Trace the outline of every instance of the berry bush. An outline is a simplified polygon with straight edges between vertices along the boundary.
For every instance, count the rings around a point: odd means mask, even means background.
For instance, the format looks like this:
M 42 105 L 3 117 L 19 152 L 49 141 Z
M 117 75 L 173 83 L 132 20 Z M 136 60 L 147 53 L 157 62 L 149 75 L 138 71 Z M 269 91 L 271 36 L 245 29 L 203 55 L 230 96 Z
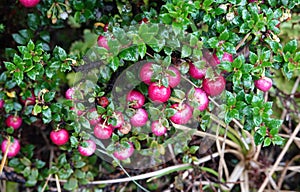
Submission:
M 85 1 L 69 0 L 21 0 L 12 2 L 6 1 L 1 2 L 0 36 L 1 40 L 0 61 L 0 130 L 1 154 L 0 179 L 4 190 L 35 191 L 193 191 L 264 191 L 267 187 L 277 190 L 299 190 L 299 169 L 295 171 L 299 152 L 299 92 L 299 66 L 300 56 L 297 37 L 291 34 L 291 29 L 298 26 L 299 1 L 295 0 L 199 0 L 127 1 L 89 0 Z M 288 171 L 296 175 L 293 179 L 289 179 Z

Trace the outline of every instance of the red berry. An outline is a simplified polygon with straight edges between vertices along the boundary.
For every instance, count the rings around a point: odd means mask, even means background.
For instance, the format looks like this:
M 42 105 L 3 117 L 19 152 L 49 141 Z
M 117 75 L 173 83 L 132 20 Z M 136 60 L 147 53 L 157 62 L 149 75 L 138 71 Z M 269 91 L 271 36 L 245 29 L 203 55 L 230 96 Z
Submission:
M 101 35 L 100 35 L 97 40 L 97 43 L 99 47 L 102 47 L 108 50 L 109 50 L 108 42 L 106 37 Z
M 5 122 L 8 127 L 11 127 L 16 130 L 16 129 L 20 128 L 20 127 L 22 124 L 22 118 L 18 116 L 17 116 L 12 115 L 8 116 Z
M 144 83 L 149 85 L 151 82 L 151 78 L 153 74 L 153 70 L 152 67 L 153 63 L 149 62 L 150 63 L 145 63 L 142 67 L 139 73 L 139 78 L 140 76 L 141 81 L 145 82 Z
M 29 7 L 27 8 L 31 7 L 34 7 L 38 4 L 40 0 L 19 0 L 20 2 L 24 7 Z
M 70 100 L 74 99 L 75 88 L 72 87 L 68 89 L 65 93 L 65 95 L 66 99 Z
M 115 117 L 117 121 L 115 126 L 111 126 L 114 128 L 119 128 L 123 126 L 124 122 L 124 117 L 122 113 L 118 111 L 113 114 L 114 119 Z
M 94 128 L 94 134 L 97 138 L 102 139 L 109 139 L 111 137 L 113 130 L 112 126 L 110 125 L 106 125 L 108 124 L 99 123 L 101 124 L 97 124 Z
M 169 86 L 167 87 L 160 85 L 156 83 L 151 83 L 149 87 L 148 88 L 148 93 L 149 97 L 153 102 L 162 103 L 168 101 L 170 97 L 171 93 L 171 88 Z
M 31 96 L 27 98 L 24 98 L 24 96 L 20 97 L 20 101 L 23 105 L 27 106 L 31 105 L 35 105 L 36 101 L 36 98 L 33 91 L 31 91 Z
M 148 23 L 149 20 L 147 18 L 143 18 L 139 23 L 140 24 L 144 23 Z
M 180 106 L 177 102 L 176 104 L 171 105 L 171 108 L 173 108 L 177 110 L 177 111 L 170 119 L 173 123 L 180 124 L 185 124 L 191 119 L 193 115 L 193 111 L 192 107 L 187 104 L 183 103 Z
M 119 145 L 115 152 L 114 151 L 113 156 L 119 160 L 124 160 L 130 157 L 134 152 L 134 147 L 132 143 L 130 142 L 128 142 L 129 146 L 130 147 L 126 148 L 123 146 L 121 146 Z
M 100 116 L 99 115 L 97 112 L 96 108 L 91 108 L 93 109 L 90 109 L 87 115 L 90 125 L 94 126 L 95 125 L 101 122 L 102 121 L 102 117 Z
M 65 129 L 61 129 L 59 130 L 52 130 L 50 134 L 50 138 L 53 143 L 59 146 L 62 145 L 66 144 L 68 142 L 69 138 L 69 134 L 67 130 Z
M 12 143 L 10 145 L 8 151 L 7 157 L 12 157 L 16 156 L 19 152 L 21 147 L 20 144 L 20 142 L 15 138 L 14 138 Z M 2 143 L 1 145 L 1 149 L 3 154 L 6 152 L 8 141 L 6 138 Z
M 130 118 L 130 122 L 132 125 L 136 127 L 140 127 L 146 125 L 148 118 L 148 114 L 146 110 L 142 108 L 138 108 L 140 109 L 137 109 L 134 115 Z
M 209 100 L 207 95 L 206 92 L 199 88 L 195 88 L 195 91 L 192 97 L 192 100 L 197 102 L 198 106 L 198 108 L 200 111 L 204 111 L 208 106 L 209 104 Z
M 213 79 L 211 79 L 205 78 L 202 83 L 203 89 L 207 94 L 207 95 L 212 96 L 216 96 L 221 94 L 225 89 L 226 82 L 224 77 L 221 75 L 220 75 Z
M 151 127 L 152 133 L 157 136 L 161 136 L 165 134 L 167 132 L 167 128 L 165 126 L 164 127 L 160 121 L 156 120 L 157 121 L 152 122 Z
M 1 99 L 0 102 L 0 109 L 4 107 L 5 101 Z
M 108 30 L 108 23 L 104 25 L 103 30 L 105 32 L 109 31 Z
M 131 90 L 127 95 L 126 100 L 130 107 L 135 108 L 135 109 L 140 108 L 144 105 L 145 101 L 145 98 L 143 94 L 138 91 L 134 90 Z
M 267 92 L 272 86 L 272 79 L 271 79 L 267 77 L 261 77 L 261 78 L 257 80 L 254 82 L 255 86 L 255 87 L 264 92 Z
M 96 149 L 96 145 L 94 141 L 92 140 L 87 140 L 83 142 L 87 143 L 87 146 L 85 147 L 84 148 L 81 144 L 78 148 L 79 153 L 84 156 L 91 156 L 93 153 L 94 155 L 94 153 Z
M 232 54 L 230 54 L 226 52 L 224 52 L 222 59 L 222 61 L 227 61 L 232 63 L 233 61 L 233 59 Z M 219 65 L 221 61 L 219 59 L 216 54 L 213 54 L 213 57 L 215 60 L 216 65 L 213 63 L 211 64 L 214 66 L 218 65 L 218 63 Z
M 97 98 L 97 102 L 100 106 L 104 107 L 104 108 L 108 106 L 109 102 L 108 98 L 103 96 L 104 97 Z
M 200 69 L 196 67 L 193 63 L 189 63 L 189 72 L 190 76 L 196 79 L 203 79 L 205 77 L 206 73 L 206 69 L 204 68 L 205 69 Z
M 176 87 L 180 82 L 181 80 L 181 76 L 180 71 L 176 68 L 172 66 L 171 66 L 167 69 L 175 73 L 175 76 L 173 76 L 169 74 L 167 74 L 168 79 L 169 83 L 169 86 L 172 88 Z

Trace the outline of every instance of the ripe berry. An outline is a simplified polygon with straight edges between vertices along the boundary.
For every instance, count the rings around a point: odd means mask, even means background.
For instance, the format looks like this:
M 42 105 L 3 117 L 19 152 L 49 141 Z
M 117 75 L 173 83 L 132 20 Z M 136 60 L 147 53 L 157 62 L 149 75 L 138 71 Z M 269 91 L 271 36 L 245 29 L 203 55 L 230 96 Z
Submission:
M 22 125 L 22 118 L 18 116 L 17 116 L 12 115 L 8 116 L 5 122 L 7 127 L 11 127 L 16 130 L 17 129 Z
M 20 2 L 24 7 L 29 7 L 27 8 L 31 7 L 34 7 L 38 4 L 40 0 L 19 0 Z
M 72 87 L 68 89 L 65 93 L 65 95 L 66 99 L 70 100 L 74 99 L 75 88 Z
M 152 67 L 153 63 L 149 62 L 150 63 L 145 63 L 142 67 L 139 73 L 139 78 L 140 76 L 141 81 L 145 82 L 144 83 L 149 85 L 151 82 L 151 78 L 153 74 L 153 70 Z
M 83 156 L 91 156 L 93 153 L 94 155 L 94 153 L 96 149 L 96 145 L 94 141 L 92 140 L 85 140 L 87 141 L 83 141 L 88 145 L 85 147 L 81 145 L 78 148 L 79 153 Z
M 114 128 L 121 128 L 119 127 L 123 126 L 124 122 L 124 117 L 122 113 L 118 111 L 114 113 L 113 116 L 117 120 L 116 125 L 112 126 Z
M 102 121 L 102 117 L 100 116 L 99 115 L 97 112 L 96 108 L 91 108 L 93 109 L 90 109 L 87 115 L 90 125 L 94 126 L 95 125 L 101 122 Z
M 69 138 L 69 134 L 67 130 L 65 129 L 61 129 L 59 130 L 52 130 L 50 134 L 50 138 L 53 143 L 59 146 L 62 145 L 66 144 L 68 142 Z
M 143 18 L 139 23 L 140 24 L 144 23 L 148 23 L 148 19 L 147 18 Z
M 23 97 L 25 96 L 20 96 L 20 101 L 23 105 L 27 106 L 31 105 L 35 105 L 36 101 L 36 98 L 33 91 L 31 91 L 31 96 L 27 98 Z
M 171 108 L 173 108 L 177 110 L 177 111 L 170 119 L 173 123 L 180 124 L 185 124 L 191 119 L 193 115 L 193 111 L 192 107 L 187 104 L 183 103 L 180 106 L 177 102 L 176 104 L 171 105 Z
M 134 115 L 130 118 L 130 123 L 133 125 L 131 126 L 140 127 L 146 125 L 148 118 L 148 114 L 146 110 L 142 108 L 140 108 L 136 110 Z
M 226 52 L 225 51 L 222 57 L 222 61 L 227 61 L 232 63 L 233 61 L 233 59 L 232 54 L 230 54 Z M 215 59 L 215 63 L 212 63 L 213 66 L 215 66 L 219 64 L 221 63 L 221 62 L 215 53 L 214 55 L 213 53 L 213 58 Z M 215 64 L 216 62 L 216 65 Z
M 172 66 L 171 66 L 167 69 L 173 72 L 174 74 L 175 72 L 175 76 L 173 76 L 169 74 L 167 74 L 168 79 L 169 83 L 169 86 L 172 88 L 176 87 L 180 82 L 181 80 L 181 76 L 180 71 L 176 68 Z
M 162 86 L 164 85 L 160 85 L 157 83 L 151 83 L 148 88 L 148 93 L 149 97 L 153 102 L 162 103 L 168 101 L 170 97 L 171 93 L 171 89 L 168 85 L 168 87 Z
M 203 79 L 205 77 L 206 73 L 206 69 L 204 68 L 205 69 L 200 69 L 196 67 L 193 63 L 189 63 L 189 72 L 190 76 L 194 78 L 195 79 Z
M 5 101 L 1 99 L 0 102 L 0 109 L 4 107 Z
M 97 138 L 102 139 L 109 139 L 111 137 L 113 130 L 112 126 L 110 124 L 106 124 L 100 123 L 101 124 L 97 124 L 94 128 L 94 134 Z
M 16 156 L 19 152 L 21 147 L 20 144 L 19 140 L 18 140 L 15 138 L 14 137 L 12 144 L 11 142 L 8 150 L 7 157 L 12 157 Z M 3 155 L 6 151 L 8 143 L 8 140 L 6 139 L 2 142 L 1 147 L 1 148 Z
M 266 76 L 262 77 L 254 82 L 255 86 L 255 87 L 264 92 L 267 92 L 272 86 L 272 79 L 268 77 L 264 77 Z
M 101 35 L 100 35 L 97 40 L 97 43 L 99 47 L 102 47 L 108 50 L 109 50 L 108 42 L 106 37 Z
M 202 83 L 203 89 L 207 94 L 207 95 L 212 96 L 216 96 L 221 94 L 225 89 L 226 82 L 224 77 L 221 75 L 220 75 L 213 79 L 211 79 L 205 78 Z
M 108 98 L 104 96 L 103 97 L 97 98 L 97 102 L 100 106 L 104 107 L 104 108 L 108 106 L 109 102 Z
M 108 23 L 104 25 L 103 30 L 105 32 L 109 31 L 108 30 Z
M 131 130 L 131 124 L 127 122 L 125 122 L 122 126 L 117 129 L 123 134 L 128 134 Z
M 200 111 L 204 111 L 208 106 L 209 104 L 209 100 L 207 95 L 206 92 L 199 88 L 195 88 L 195 91 L 192 97 L 192 100 L 196 102 L 197 102 L 198 108 Z
M 159 136 L 163 135 L 167 132 L 167 128 L 164 126 L 162 124 L 159 120 L 155 120 L 157 121 L 152 122 L 151 127 L 152 133 L 157 136 Z
M 144 105 L 145 101 L 145 98 L 143 94 L 138 91 L 134 90 L 131 90 L 127 95 L 126 100 L 130 107 L 135 108 L 135 109 L 140 108 Z
M 128 148 L 126 148 L 123 146 L 119 145 L 116 150 L 113 154 L 113 156 L 119 160 L 124 160 L 130 157 L 134 152 L 134 147 L 132 143 L 130 142 L 127 143 L 129 144 Z

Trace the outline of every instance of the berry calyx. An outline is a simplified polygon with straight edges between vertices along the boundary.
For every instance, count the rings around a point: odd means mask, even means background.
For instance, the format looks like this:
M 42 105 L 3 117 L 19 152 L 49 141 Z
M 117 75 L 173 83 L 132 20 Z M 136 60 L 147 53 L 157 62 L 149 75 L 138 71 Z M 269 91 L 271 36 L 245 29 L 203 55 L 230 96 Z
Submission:
M 226 82 L 224 77 L 222 75 L 218 75 L 217 77 L 213 79 L 205 78 L 202 83 L 203 90 L 208 94 L 206 95 L 212 96 L 216 96 L 221 94 L 225 89 Z
M 83 141 L 88 145 L 84 147 L 85 146 L 80 145 L 78 148 L 79 153 L 83 156 L 91 156 L 93 153 L 94 155 L 94 153 L 96 149 L 96 145 L 94 141 L 92 140 L 85 140 L 87 141 Z
M 30 7 L 34 7 L 38 4 L 40 0 L 19 0 L 21 4 L 25 7 L 30 8 Z
M 130 107 L 134 108 L 135 109 L 140 108 L 144 105 L 145 101 L 145 99 L 144 95 L 140 92 L 135 90 L 131 90 L 127 95 L 126 100 Z
M 151 78 L 153 74 L 153 70 L 152 67 L 153 63 L 149 62 L 150 63 L 145 63 L 140 70 L 139 74 L 140 80 L 144 82 L 144 83 L 149 85 L 151 82 Z
M 14 137 L 12 144 L 11 142 L 8 150 L 7 157 L 11 158 L 12 157 L 16 156 L 19 152 L 21 147 L 20 144 L 19 140 L 18 140 L 15 138 Z M 6 139 L 4 140 L 3 141 L 1 145 L 1 150 L 4 155 L 6 151 L 8 146 L 8 140 Z
M 102 139 L 109 139 L 111 137 L 113 130 L 112 126 L 109 124 L 103 123 L 99 123 L 101 124 L 97 124 L 94 128 L 94 134 L 97 138 Z
M 15 130 L 19 128 L 20 128 L 20 127 L 22 124 L 22 118 L 18 116 L 11 115 L 7 117 L 5 122 L 7 127 L 11 127 Z
M 172 88 L 176 87 L 178 84 L 179 86 L 179 84 L 181 80 L 181 76 L 180 71 L 176 68 L 172 66 L 171 66 L 167 69 L 171 71 L 175 74 L 175 76 L 168 74 L 167 74 L 169 85 Z
M 164 126 L 162 124 L 159 120 L 155 120 L 157 121 L 153 121 L 151 125 L 151 129 L 153 134 L 157 136 L 161 136 L 165 134 L 167 132 L 167 128 Z
M 116 125 L 111 126 L 114 128 L 119 128 L 123 126 L 124 122 L 124 117 L 122 113 L 118 111 L 116 112 L 114 112 L 113 117 L 114 118 L 116 118 L 117 122 L 116 120 Z
M 106 37 L 101 35 L 100 35 L 97 40 L 97 43 L 99 47 L 102 47 L 108 50 L 109 50 L 108 42 Z
M 116 146 L 116 150 L 113 154 L 114 157 L 119 160 L 124 160 L 130 157 L 134 152 L 134 147 L 132 143 L 130 142 L 126 142 L 129 144 L 128 147 L 126 147 L 122 145 L 118 144 L 117 148 Z
M 206 69 L 204 68 L 205 69 L 200 69 L 196 67 L 193 63 L 190 62 L 189 65 L 189 72 L 190 76 L 194 78 L 195 79 L 203 79 L 205 77 L 206 73 Z
M 171 108 L 173 108 L 177 110 L 177 112 L 172 116 L 170 118 L 171 121 L 176 124 L 184 124 L 188 123 L 188 121 L 192 118 L 193 114 L 193 110 L 191 106 L 185 103 L 180 104 L 176 103 L 172 105 L 171 104 Z
M 171 93 L 171 89 L 168 85 L 168 87 L 166 87 L 157 83 L 151 83 L 148 88 L 148 94 L 150 99 L 154 102 L 158 103 L 162 103 L 168 101 L 170 97 Z
M 273 82 L 272 84 L 272 79 L 268 77 L 264 77 L 266 76 L 262 77 L 254 82 L 256 88 L 264 92 L 265 92 L 269 91 L 272 86 Z
M 146 110 L 142 108 L 140 108 L 136 110 L 134 115 L 130 118 L 130 122 L 132 126 L 139 127 L 146 125 L 148 118 L 148 114 Z
M 69 139 L 69 134 L 67 130 L 65 129 L 62 129 L 58 130 L 52 130 L 50 134 L 50 138 L 53 143 L 59 146 L 63 145 L 67 143 Z

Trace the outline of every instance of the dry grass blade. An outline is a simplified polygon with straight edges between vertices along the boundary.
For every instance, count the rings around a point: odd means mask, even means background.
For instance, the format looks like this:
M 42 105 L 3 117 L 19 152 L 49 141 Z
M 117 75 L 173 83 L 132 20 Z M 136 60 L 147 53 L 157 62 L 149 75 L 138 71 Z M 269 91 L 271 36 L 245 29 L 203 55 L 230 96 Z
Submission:
M 5 165 L 8 153 L 11 143 L 10 138 L 7 139 L 7 144 L 5 152 L 1 162 L 0 169 L 0 174 L 2 174 L 4 166 Z
M 278 166 L 280 162 L 286 153 L 293 141 L 296 136 L 300 130 L 300 122 L 296 127 L 286 144 L 281 152 L 273 166 L 267 175 L 267 176 L 258 191 L 259 192 L 263 192 L 265 188 L 269 181 L 269 179 L 273 174 Z
M 57 175 L 58 174 L 55 174 L 55 178 L 57 189 L 58 192 L 61 192 L 60 180 L 59 179 Z
M 221 188 L 224 190 L 231 190 L 235 184 L 238 179 L 240 179 L 245 169 L 245 163 L 244 161 L 240 161 L 235 167 L 230 176 L 228 180 L 226 181 L 228 182 L 227 186 L 223 186 L 222 184 Z

